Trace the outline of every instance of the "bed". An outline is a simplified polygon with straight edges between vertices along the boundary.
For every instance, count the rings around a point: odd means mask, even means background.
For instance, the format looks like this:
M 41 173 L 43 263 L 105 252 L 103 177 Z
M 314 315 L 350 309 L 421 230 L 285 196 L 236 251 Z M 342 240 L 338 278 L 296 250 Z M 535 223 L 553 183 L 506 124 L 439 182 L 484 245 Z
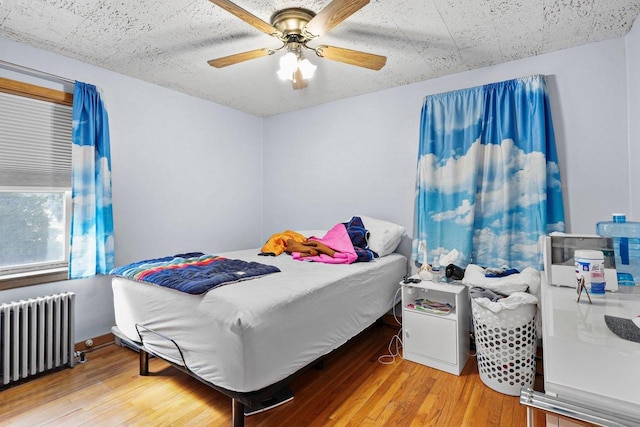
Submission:
M 336 265 L 295 260 L 286 254 L 274 257 L 259 256 L 260 248 L 219 254 L 224 257 L 277 266 L 281 272 L 219 287 L 201 295 L 191 295 L 148 283 L 117 277 L 112 278 L 116 324 L 113 332 L 140 348 L 141 374 L 148 373 L 148 354 L 158 356 L 232 398 L 233 420 L 235 426 L 243 426 L 245 406 L 253 406 L 279 392 L 297 375 L 378 320 L 397 303 L 399 282 L 406 273 L 408 260 L 398 253 L 387 254 L 370 262 Z

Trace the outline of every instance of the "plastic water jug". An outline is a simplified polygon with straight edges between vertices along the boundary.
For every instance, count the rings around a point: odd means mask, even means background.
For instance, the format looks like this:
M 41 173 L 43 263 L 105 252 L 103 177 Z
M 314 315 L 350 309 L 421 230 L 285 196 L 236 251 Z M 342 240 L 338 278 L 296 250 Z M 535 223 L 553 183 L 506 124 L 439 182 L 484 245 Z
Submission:
M 640 222 L 632 221 L 626 222 L 626 214 L 613 214 L 613 221 L 597 222 L 597 234 L 604 237 L 609 237 L 613 238 L 615 262 L 619 287 L 621 292 L 632 292 L 636 283 L 640 283 Z

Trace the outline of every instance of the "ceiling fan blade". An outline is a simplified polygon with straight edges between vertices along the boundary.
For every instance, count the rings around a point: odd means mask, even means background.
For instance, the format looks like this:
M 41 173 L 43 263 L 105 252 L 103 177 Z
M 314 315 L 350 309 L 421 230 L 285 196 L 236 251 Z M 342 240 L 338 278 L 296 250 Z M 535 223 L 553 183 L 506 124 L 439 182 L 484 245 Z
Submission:
M 323 9 L 309 21 L 305 28 L 305 32 L 317 37 L 323 35 L 369 3 L 369 0 L 334 0 Z
M 214 67 L 219 68 L 262 57 L 267 56 L 274 53 L 274 51 L 266 48 L 261 48 L 263 49 L 258 49 L 214 59 L 207 61 L 208 64 Z
M 316 48 L 316 53 L 320 56 L 328 59 L 374 70 L 380 70 L 386 63 L 387 58 L 384 56 L 332 46 L 321 45 Z
M 222 8 L 263 32 L 271 36 L 281 37 L 282 33 L 276 28 L 228 0 L 209 0 L 214 4 Z

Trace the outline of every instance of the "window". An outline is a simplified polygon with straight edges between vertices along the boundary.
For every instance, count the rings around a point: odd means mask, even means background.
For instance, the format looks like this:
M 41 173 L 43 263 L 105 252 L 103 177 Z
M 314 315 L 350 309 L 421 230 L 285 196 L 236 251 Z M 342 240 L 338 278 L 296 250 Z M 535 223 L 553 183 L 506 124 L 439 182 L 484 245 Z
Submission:
M 71 206 L 71 144 L 72 94 L 0 78 L 0 289 L 67 279 Z

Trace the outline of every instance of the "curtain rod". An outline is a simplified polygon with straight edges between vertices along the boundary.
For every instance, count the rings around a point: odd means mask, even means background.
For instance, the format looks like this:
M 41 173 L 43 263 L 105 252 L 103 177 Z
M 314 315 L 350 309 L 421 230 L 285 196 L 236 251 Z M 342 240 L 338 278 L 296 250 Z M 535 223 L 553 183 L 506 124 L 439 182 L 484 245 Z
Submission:
M 60 76 L 54 75 L 49 73 L 34 69 L 15 64 L 1 60 L 0 61 L 0 66 L 11 70 L 15 70 L 24 72 L 41 77 L 48 79 L 57 81 L 65 83 L 75 84 L 75 80 L 68 79 Z

